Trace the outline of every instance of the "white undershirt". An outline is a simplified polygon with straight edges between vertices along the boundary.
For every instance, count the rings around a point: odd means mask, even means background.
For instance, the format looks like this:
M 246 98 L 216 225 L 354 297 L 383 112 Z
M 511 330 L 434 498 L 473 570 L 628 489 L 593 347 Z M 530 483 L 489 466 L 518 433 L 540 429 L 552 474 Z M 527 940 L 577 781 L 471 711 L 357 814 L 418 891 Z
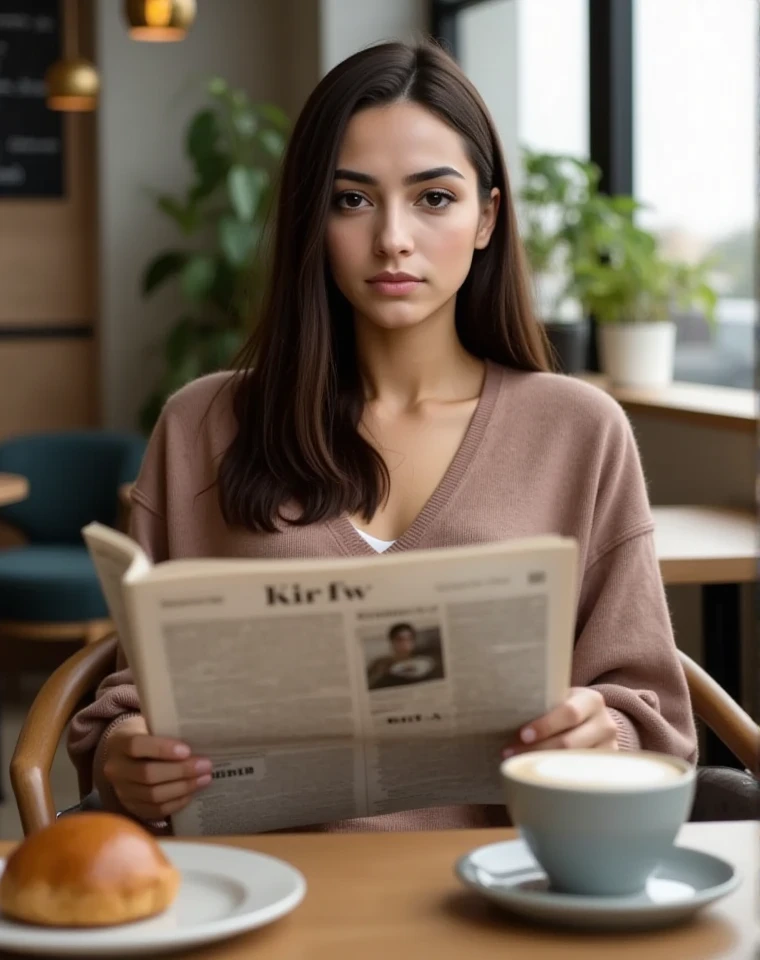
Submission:
M 393 540 L 389 541 L 381 540 L 365 532 L 354 526 L 354 528 L 357 532 L 376 552 L 380 553 L 384 552 L 392 546 L 396 542 Z

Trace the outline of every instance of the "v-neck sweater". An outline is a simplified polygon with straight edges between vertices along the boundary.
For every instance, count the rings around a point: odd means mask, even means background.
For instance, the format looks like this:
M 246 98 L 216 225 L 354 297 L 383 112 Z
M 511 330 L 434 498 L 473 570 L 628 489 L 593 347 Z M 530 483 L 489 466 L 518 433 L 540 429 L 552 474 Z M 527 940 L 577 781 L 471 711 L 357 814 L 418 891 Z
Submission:
M 441 481 L 411 526 L 381 555 L 365 541 L 346 515 L 303 527 L 287 524 L 288 513 L 273 534 L 229 528 L 221 515 L 215 483 L 219 460 L 238 429 L 231 404 L 231 374 L 219 373 L 196 380 L 170 397 L 154 430 L 132 496 L 131 533 L 154 562 L 177 558 L 220 557 L 282 558 L 387 556 L 406 550 L 467 545 L 551 533 L 575 537 L 579 551 L 579 582 L 571 684 L 599 690 L 616 724 L 620 749 L 648 749 L 696 760 L 696 734 L 685 677 L 679 662 L 653 540 L 653 523 L 642 466 L 632 428 L 620 405 L 603 391 L 574 378 L 554 374 L 516 371 L 487 361 L 481 394 L 463 439 Z M 122 720 L 139 712 L 140 704 L 127 663 L 120 654 L 119 669 L 101 684 L 94 702 L 73 717 L 68 742 L 70 756 L 79 769 L 90 768 L 106 807 L 121 809 L 103 774 L 109 735 Z M 446 828 L 504 822 L 503 812 L 473 807 L 436 807 L 313 827 L 328 830 L 385 830 Z

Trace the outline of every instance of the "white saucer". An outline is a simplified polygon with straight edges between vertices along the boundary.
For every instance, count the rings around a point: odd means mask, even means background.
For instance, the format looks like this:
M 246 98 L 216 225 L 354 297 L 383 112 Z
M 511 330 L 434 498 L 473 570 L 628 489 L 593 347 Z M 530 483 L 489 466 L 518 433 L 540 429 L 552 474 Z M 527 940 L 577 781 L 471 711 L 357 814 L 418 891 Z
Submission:
M 434 660 L 428 656 L 418 655 L 408 659 L 397 662 L 391 665 L 389 673 L 398 678 L 410 680 L 418 680 L 423 678 L 428 675 L 433 671 L 435 664 Z
M 153 919 L 114 927 L 82 929 L 45 928 L 17 923 L 0 916 L 0 949 L 44 956 L 106 957 L 150 956 L 220 940 L 269 923 L 292 911 L 303 899 L 306 889 L 305 879 L 299 871 L 283 861 L 261 854 L 219 844 L 176 842 L 161 842 L 164 852 L 182 873 L 181 887 L 174 904 L 163 914 Z M 0 859 L 0 875 L 6 863 Z
M 454 872 L 465 885 L 511 911 L 533 920 L 589 929 L 645 929 L 669 925 L 682 921 L 707 904 L 727 895 L 739 884 L 739 876 L 733 865 L 712 855 L 682 847 L 673 846 L 648 882 L 645 892 L 634 896 L 618 897 L 594 897 L 551 892 L 545 872 L 538 865 L 522 839 L 488 845 L 472 851 L 457 862 Z

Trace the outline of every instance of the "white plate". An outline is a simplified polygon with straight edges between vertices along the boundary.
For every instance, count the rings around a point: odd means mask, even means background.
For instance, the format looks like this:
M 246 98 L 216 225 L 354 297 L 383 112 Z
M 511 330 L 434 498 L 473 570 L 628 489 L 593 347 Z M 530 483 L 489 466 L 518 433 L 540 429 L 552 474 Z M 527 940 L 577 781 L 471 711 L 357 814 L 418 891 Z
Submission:
M 166 912 L 152 919 L 114 927 L 83 929 L 46 928 L 20 924 L 0 916 L 0 949 L 45 956 L 107 957 L 149 956 L 216 941 L 268 924 L 293 910 L 305 896 L 306 882 L 301 873 L 287 863 L 269 856 L 224 845 L 175 841 L 160 843 L 164 851 L 183 876 L 176 900 Z M 6 862 L 0 859 L 0 874 Z
M 700 851 L 675 846 L 670 849 L 648 882 L 645 891 L 638 895 L 598 897 L 557 893 L 551 890 L 546 876 L 523 841 L 519 839 L 485 846 L 472 851 L 457 862 L 454 872 L 465 885 L 508 910 L 535 921 L 582 928 L 628 930 L 657 928 L 683 921 L 704 906 L 730 893 L 739 884 L 739 876 L 733 865 L 719 858 Z
M 427 656 L 419 655 L 408 659 L 394 663 L 390 668 L 390 673 L 398 678 L 413 680 L 421 679 L 431 673 L 435 665 L 434 660 Z

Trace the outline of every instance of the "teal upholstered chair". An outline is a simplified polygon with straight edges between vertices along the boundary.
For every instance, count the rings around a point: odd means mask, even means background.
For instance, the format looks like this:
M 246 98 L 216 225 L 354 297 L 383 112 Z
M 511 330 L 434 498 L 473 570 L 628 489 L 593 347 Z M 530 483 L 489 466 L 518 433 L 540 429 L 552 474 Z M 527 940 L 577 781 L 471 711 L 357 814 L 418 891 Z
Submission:
M 141 435 L 100 430 L 83 430 L 18 436 L 0 444 L 0 471 L 26 476 L 30 486 L 27 499 L 0 509 L 0 519 L 22 533 L 26 543 L 0 551 L 0 636 L 17 639 L 93 641 L 108 631 L 110 624 L 106 607 L 91 560 L 81 536 L 81 528 L 94 519 L 115 528 L 120 525 L 120 488 L 137 478 L 146 444 Z

